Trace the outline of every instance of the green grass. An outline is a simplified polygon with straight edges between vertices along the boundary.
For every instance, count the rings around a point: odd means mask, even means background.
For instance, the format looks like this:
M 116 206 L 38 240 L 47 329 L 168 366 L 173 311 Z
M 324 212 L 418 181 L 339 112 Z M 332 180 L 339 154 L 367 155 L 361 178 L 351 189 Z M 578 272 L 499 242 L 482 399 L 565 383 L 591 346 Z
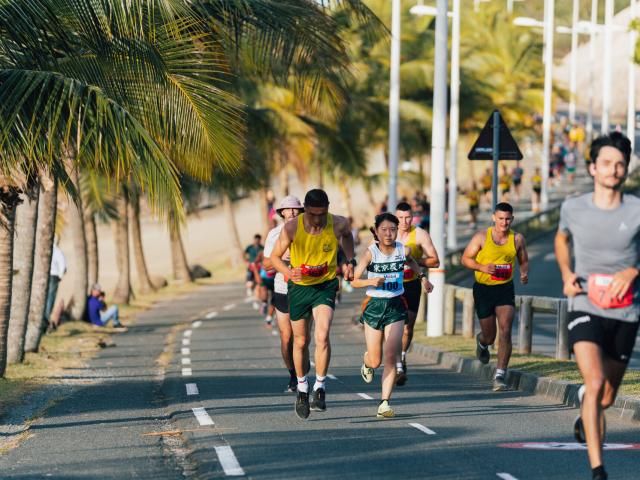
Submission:
M 514 352 L 508 367 L 524 372 L 578 384 L 581 383 L 581 376 L 575 362 L 570 360 L 557 360 L 550 357 L 539 355 L 524 355 Z M 423 332 L 417 330 L 414 336 L 414 341 L 443 351 L 455 353 L 467 358 L 475 358 L 475 339 L 466 339 L 459 335 L 447 335 L 440 337 L 426 337 Z M 633 397 L 640 398 L 640 370 L 628 370 L 620 387 L 619 394 Z

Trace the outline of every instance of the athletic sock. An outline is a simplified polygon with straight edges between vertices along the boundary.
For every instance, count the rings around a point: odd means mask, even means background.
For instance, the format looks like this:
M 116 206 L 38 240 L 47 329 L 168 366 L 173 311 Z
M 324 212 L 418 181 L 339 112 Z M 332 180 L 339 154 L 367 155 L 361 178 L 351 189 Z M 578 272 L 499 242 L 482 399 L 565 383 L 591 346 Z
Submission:
M 396 362 L 396 370 L 399 371 L 404 371 L 402 362 Z
M 403 362 L 406 360 L 406 351 L 402 351 L 401 358 Z
M 496 369 L 495 375 L 496 379 L 498 376 L 504 377 L 502 378 L 506 377 L 506 369 Z
M 316 376 L 316 380 L 314 384 L 313 390 L 315 391 L 319 389 L 325 389 L 325 384 L 326 376 Z
M 308 381 L 306 376 L 302 376 L 304 377 L 297 377 L 298 384 L 297 388 L 299 392 L 306 393 L 308 393 L 309 389 Z

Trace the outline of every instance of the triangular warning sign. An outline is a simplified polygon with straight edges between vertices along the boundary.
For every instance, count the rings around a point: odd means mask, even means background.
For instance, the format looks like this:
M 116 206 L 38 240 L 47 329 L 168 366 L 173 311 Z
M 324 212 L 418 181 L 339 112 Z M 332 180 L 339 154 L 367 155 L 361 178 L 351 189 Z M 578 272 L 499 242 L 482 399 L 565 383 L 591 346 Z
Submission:
M 481 132 L 468 155 L 469 160 L 493 160 L 493 112 Z M 523 156 L 518 146 L 499 112 L 495 109 L 494 112 L 498 112 L 500 129 L 499 146 L 499 160 L 521 160 Z

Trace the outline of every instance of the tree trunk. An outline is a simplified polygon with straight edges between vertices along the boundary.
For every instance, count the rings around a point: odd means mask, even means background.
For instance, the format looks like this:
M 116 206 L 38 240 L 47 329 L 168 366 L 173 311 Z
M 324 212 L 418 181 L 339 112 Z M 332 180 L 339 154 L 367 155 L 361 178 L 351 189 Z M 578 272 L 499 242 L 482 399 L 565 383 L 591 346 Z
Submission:
M 41 337 L 46 327 L 44 320 L 44 314 L 48 289 L 57 210 L 57 181 L 54 177 L 47 189 L 43 178 L 38 205 L 38 218 L 34 259 L 34 266 L 31 290 L 31 298 L 25 344 L 25 352 L 34 352 L 38 350 Z
M 233 210 L 233 205 L 231 200 L 226 193 L 223 197 L 223 205 L 226 218 L 228 231 L 231 233 L 231 263 L 234 268 L 243 262 L 243 251 L 237 227 Z
M 13 264 L 14 273 L 12 285 L 11 308 L 8 334 L 7 361 L 10 364 L 23 362 L 24 356 L 24 347 L 28 316 L 34 264 L 34 255 L 38 208 L 39 184 L 37 178 L 30 178 L 25 193 L 21 195 L 22 203 L 16 210 L 15 233 L 15 240 Z
M 84 213 L 84 219 L 85 235 L 87 243 L 88 285 L 92 285 L 99 282 L 99 256 L 97 232 L 95 217 L 95 213 L 91 209 L 87 207 L 85 202 Z
M 130 264 L 128 225 L 128 192 L 123 187 L 121 195 L 116 199 L 118 218 L 113 221 L 114 237 L 116 249 L 116 262 L 118 270 L 118 279 L 116 287 L 113 293 L 112 302 L 119 304 L 128 304 L 131 297 Z
M 261 216 L 263 227 L 264 237 L 265 239 L 270 229 L 269 218 L 269 213 L 268 209 L 269 205 L 268 196 L 268 189 L 263 187 L 260 191 L 260 207 L 262 212 Z
M 289 195 L 289 174 L 287 169 L 285 165 L 281 167 L 280 174 L 281 199 Z
M 74 276 L 74 281 L 70 313 L 72 320 L 80 321 L 84 318 L 88 291 L 88 268 L 87 245 L 85 233 L 82 200 L 81 195 L 78 194 L 77 203 L 70 200 L 68 206 L 68 223 L 71 233 L 73 242 Z M 80 191 L 78 170 L 76 166 L 70 164 L 74 162 L 73 158 L 67 159 L 68 173 L 74 185 L 78 192 Z
M 7 351 L 7 336 L 9 324 L 12 287 L 13 267 L 13 242 L 15 215 L 16 207 L 19 201 L 19 192 L 15 187 L 5 186 L 0 187 L 0 377 L 3 377 L 6 369 Z
M 132 196 L 130 203 L 130 218 L 132 242 L 136 266 L 138 282 L 138 286 L 140 293 L 145 294 L 155 290 L 149 275 L 145 259 L 142 240 L 140 224 L 140 198 L 137 194 Z
M 192 282 L 193 278 L 189 269 L 180 231 L 180 225 L 173 227 L 170 226 L 170 240 L 171 246 L 172 262 L 174 277 L 176 280 L 184 282 Z
M 321 159 L 318 158 L 317 168 L 319 169 L 317 170 L 318 176 L 318 188 L 323 189 L 324 189 L 324 178 L 323 165 Z
M 339 182 L 339 188 L 342 195 L 347 215 L 348 218 L 353 218 L 353 212 L 350 192 L 349 187 L 345 183 Z

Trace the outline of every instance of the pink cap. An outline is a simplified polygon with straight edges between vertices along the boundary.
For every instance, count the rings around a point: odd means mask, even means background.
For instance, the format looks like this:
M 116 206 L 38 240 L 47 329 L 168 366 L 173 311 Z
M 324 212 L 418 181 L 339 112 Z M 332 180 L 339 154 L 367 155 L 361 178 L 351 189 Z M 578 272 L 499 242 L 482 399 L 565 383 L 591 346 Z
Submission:
M 295 209 L 304 210 L 303 206 L 298 198 L 292 195 L 290 195 L 283 198 L 280 203 L 276 211 L 280 212 L 278 211 L 285 209 L 290 209 L 288 208 Z

